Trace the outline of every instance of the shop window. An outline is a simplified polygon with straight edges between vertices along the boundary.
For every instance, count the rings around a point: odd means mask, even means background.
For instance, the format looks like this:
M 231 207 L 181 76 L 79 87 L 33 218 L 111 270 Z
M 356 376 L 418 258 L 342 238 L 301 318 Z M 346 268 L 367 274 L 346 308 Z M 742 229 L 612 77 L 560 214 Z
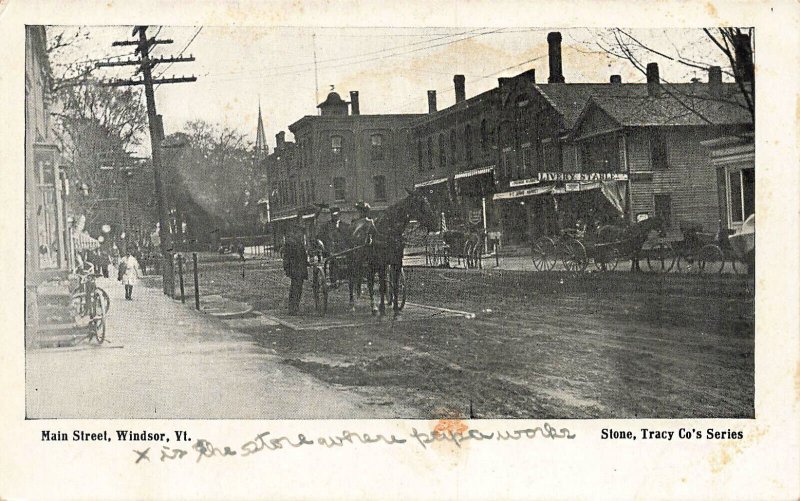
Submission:
M 315 201 L 316 199 L 316 194 L 315 183 L 314 179 L 311 179 L 310 183 L 311 189 L 311 193 L 312 201 Z
M 668 168 L 668 155 L 666 138 L 663 132 L 657 129 L 652 129 L 650 133 L 650 146 L 651 160 L 653 169 L 664 169 Z
M 754 169 L 746 169 L 731 171 L 728 175 L 730 217 L 731 223 L 741 223 L 755 211 L 755 180 Z
M 371 137 L 371 160 L 381 160 L 384 158 L 383 141 L 383 136 L 380 134 L 372 134 Z
M 342 202 L 346 200 L 346 179 L 343 177 L 336 177 L 333 179 L 334 197 L 335 202 Z
M 511 161 L 510 157 L 511 155 L 511 148 L 504 148 L 501 154 L 502 173 L 503 179 L 508 179 L 511 174 Z
M 445 143 L 444 138 L 444 134 L 440 134 L 438 138 L 439 160 L 439 165 L 442 167 L 446 167 L 447 163 Z
M 561 165 L 561 155 L 559 145 L 555 142 L 551 140 L 546 140 L 542 142 L 542 157 L 543 167 L 545 172 L 559 172 L 562 170 Z
M 654 208 L 655 216 L 661 218 L 665 223 L 665 227 L 671 227 L 671 194 L 654 194 Z
M 380 175 L 373 178 L 374 188 L 374 201 L 386 201 L 386 185 L 385 176 Z

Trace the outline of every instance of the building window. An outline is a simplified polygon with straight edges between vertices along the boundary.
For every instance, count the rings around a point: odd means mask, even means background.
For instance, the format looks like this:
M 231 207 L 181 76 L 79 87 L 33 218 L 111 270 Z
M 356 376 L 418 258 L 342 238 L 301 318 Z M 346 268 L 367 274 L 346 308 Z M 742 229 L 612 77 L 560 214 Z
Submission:
M 522 177 L 524 177 L 531 173 L 531 149 L 529 144 L 527 144 L 522 147 L 522 173 L 521 171 Z
M 480 126 L 480 135 L 481 149 L 485 152 L 488 148 L 489 140 L 488 136 L 487 123 L 485 119 L 482 119 Z
M 427 144 L 427 169 L 431 171 L 434 167 L 433 166 L 433 142 L 431 137 L 428 137 Z
M 730 223 L 741 223 L 755 211 L 755 177 L 753 168 L 735 170 L 728 172 L 728 186 Z
M 373 177 L 374 187 L 374 201 L 386 201 L 386 186 L 385 177 L 381 175 Z
M 456 134 L 455 130 L 451 130 L 450 135 L 450 155 L 451 161 L 454 165 L 457 161 L 457 155 L 456 138 Z
M 312 201 L 314 201 L 316 200 L 316 196 L 315 183 L 314 179 L 311 179 L 310 183 L 311 189 L 311 193 Z
M 418 170 L 421 172 L 425 170 L 424 167 L 424 158 L 422 141 L 418 139 L 417 143 L 418 155 Z
M 562 170 L 561 165 L 561 155 L 559 145 L 551 139 L 542 142 L 542 158 L 543 168 L 545 172 L 559 172 Z
M 579 149 L 580 169 L 583 172 L 599 172 L 603 173 L 620 172 L 620 156 L 618 148 L 619 144 L 618 140 L 612 137 L 602 137 L 587 141 L 581 144 Z
M 335 177 L 333 180 L 334 196 L 334 200 L 338 202 L 342 202 L 346 200 L 346 181 L 344 177 Z
M 342 136 L 331 136 L 331 153 L 335 156 L 341 156 L 342 150 Z
M 444 138 L 444 134 L 440 134 L 438 139 L 439 157 L 439 165 L 442 167 L 446 167 L 447 163 L 447 158 Z
M 666 138 L 662 131 L 655 129 L 651 129 L 650 136 L 650 146 L 651 160 L 653 169 L 664 169 L 668 168 L 668 155 Z
M 383 136 L 380 134 L 372 134 L 371 137 L 371 160 L 381 160 L 384 158 L 383 143 Z
M 472 165 L 472 151 L 471 144 L 472 140 L 471 133 L 471 129 L 470 125 L 465 125 L 464 135 L 465 157 L 468 166 Z
M 509 179 L 511 172 L 510 158 L 511 152 L 511 148 L 504 148 L 501 154 L 502 175 L 504 179 Z
M 671 195 L 667 194 L 654 194 L 654 208 L 655 216 L 661 218 L 664 222 L 666 227 L 671 227 Z

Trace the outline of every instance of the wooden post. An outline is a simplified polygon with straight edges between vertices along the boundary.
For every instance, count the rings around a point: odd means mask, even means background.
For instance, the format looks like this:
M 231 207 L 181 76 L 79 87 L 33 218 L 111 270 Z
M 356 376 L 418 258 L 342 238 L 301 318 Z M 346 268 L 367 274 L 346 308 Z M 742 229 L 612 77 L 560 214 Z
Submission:
M 185 303 L 184 276 L 183 278 L 183 266 L 182 266 L 184 258 L 183 254 L 178 254 L 177 258 L 178 262 L 178 267 L 179 281 L 181 301 L 183 303 Z
M 200 301 L 199 288 L 198 267 L 198 263 L 197 254 L 196 251 L 193 255 L 194 279 L 195 308 L 200 311 Z

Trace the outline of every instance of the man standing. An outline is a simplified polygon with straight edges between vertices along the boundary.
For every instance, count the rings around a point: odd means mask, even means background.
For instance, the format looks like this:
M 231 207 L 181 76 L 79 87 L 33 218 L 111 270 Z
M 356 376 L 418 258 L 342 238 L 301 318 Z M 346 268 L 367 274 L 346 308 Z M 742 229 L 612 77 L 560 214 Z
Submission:
M 302 293 L 303 281 L 308 278 L 307 265 L 308 267 L 308 259 L 301 217 L 298 215 L 290 224 L 283 251 L 283 264 L 285 275 L 291 279 L 291 283 L 289 292 L 288 309 L 290 315 L 297 315 L 299 311 L 299 305 Z
M 323 243 L 325 247 L 326 257 L 339 252 L 343 251 L 346 226 L 339 218 L 340 210 L 338 207 L 330 207 L 330 215 L 331 219 L 324 225 L 322 233 Z M 336 264 L 336 259 L 330 261 L 330 267 L 329 271 L 331 284 L 335 285 L 338 278 L 338 270 Z

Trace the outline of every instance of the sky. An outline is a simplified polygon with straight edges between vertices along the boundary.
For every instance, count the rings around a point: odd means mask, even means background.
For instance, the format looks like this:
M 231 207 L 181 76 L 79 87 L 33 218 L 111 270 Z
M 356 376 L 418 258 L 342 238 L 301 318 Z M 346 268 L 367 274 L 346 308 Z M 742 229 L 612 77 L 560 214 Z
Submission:
M 283 130 L 292 138 L 287 126 L 307 115 L 317 114 L 316 106 L 332 88 L 349 101 L 349 91 L 358 90 L 362 114 L 427 112 L 427 90 L 436 89 L 439 110 L 454 104 L 453 74 L 465 74 L 467 98 L 497 86 L 497 79 L 535 68 L 537 82 L 547 82 L 548 69 L 547 32 L 562 32 L 563 73 L 567 82 L 608 82 L 610 74 L 621 74 L 624 82 L 643 82 L 645 77 L 626 60 L 610 56 L 597 45 L 610 41 L 607 30 L 571 28 L 498 27 L 388 28 L 151 26 L 147 33 L 175 43 L 158 45 L 153 55 L 194 55 L 195 62 L 156 65 L 153 76 L 197 76 L 197 82 L 163 85 L 156 88 L 157 110 L 163 115 L 166 134 L 180 132 L 188 121 L 199 119 L 238 130 L 254 143 L 260 102 L 269 147 L 274 147 L 276 133 Z M 701 30 L 632 30 L 624 31 L 657 52 L 638 50 L 646 62 L 658 61 L 662 77 L 672 82 L 686 82 L 693 78 L 707 81 L 705 71 L 669 60 L 679 54 L 684 60 L 726 66 L 726 61 Z M 54 64 L 131 54 L 133 47 L 112 47 L 114 40 L 132 40 L 130 26 L 83 26 L 89 37 L 54 56 Z M 97 74 L 113 78 L 131 78 L 134 66 L 98 69 Z M 74 31 L 76 27 L 51 26 L 47 31 L 51 35 L 63 30 Z

